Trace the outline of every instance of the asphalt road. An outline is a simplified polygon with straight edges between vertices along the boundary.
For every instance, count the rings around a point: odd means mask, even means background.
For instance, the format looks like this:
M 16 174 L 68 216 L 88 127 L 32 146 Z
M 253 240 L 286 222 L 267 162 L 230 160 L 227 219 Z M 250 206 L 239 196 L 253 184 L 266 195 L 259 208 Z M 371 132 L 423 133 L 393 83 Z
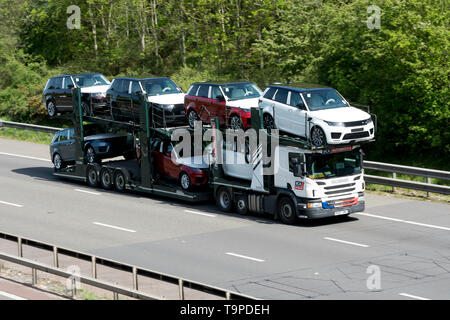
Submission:
M 0 139 L 0 231 L 32 238 L 81 251 L 229 289 L 265 299 L 450 299 L 450 207 L 445 204 L 366 194 L 366 212 L 347 217 L 299 223 L 293 226 L 284 225 L 269 218 L 257 216 L 244 217 L 233 214 L 221 214 L 213 204 L 194 205 L 168 199 L 131 194 L 120 194 L 96 189 L 53 176 L 47 146 Z

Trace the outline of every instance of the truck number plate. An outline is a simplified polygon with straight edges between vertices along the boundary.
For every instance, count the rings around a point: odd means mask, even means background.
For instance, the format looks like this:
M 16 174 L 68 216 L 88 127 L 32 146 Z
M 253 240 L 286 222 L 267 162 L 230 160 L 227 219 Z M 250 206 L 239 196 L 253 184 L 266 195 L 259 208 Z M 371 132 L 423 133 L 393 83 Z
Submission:
M 340 211 L 336 211 L 334 214 L 335 216 L 340 215 L 347 214 L 348 212 L 348 210 L 344 210 Z

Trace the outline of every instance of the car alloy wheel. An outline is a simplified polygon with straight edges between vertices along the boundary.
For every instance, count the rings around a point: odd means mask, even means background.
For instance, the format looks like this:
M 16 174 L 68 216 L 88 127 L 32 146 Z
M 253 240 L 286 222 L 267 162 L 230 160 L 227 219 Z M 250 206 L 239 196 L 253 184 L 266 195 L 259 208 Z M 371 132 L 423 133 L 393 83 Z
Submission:
M 231 118 L 230 123 L 230 128 L 235 130 L 242 129 L 243 129 L 242 121 L 241 120 L 239 116 L 235 115 L 234 114 Z
M 191 180 L 188 174 L 184 172 L 180 175 L 180 183 L 181 187 L 185 190 L 189 190 L 191 186 Z
M 63 167 L 63 162 L 61 157 L 57 152 L 54 156 L 53 162 L 56 169 L 59 170 Z
M 326 142 L 326 138 L 325 135 L 323 131 L 320 127 L 316 126 L 312 128 L 311 135 L 311 139 L 312 143 L 315 147 L 319 147 L 323 146 Z
M 188 115 L 188 119 L 189 125 L 191 128 L 194 128 L 195 122 L 196 121 L 198 120 L 198 116 L 196 112 L 193 110 L 191 110 Z
M 85 102 L 83 102 L 82 105 L 82 110 L 83 116 L 89 116 L 90 114 L 90 110 L 89 105 Z
M 276 128 L 275 127 L 274 120 L 272 116 L 268 114 L 265 114 L 263 117 L 263 122 L 264 130 L 265 128 L 268 132 L 272 132 L 270 131 Z
M 86 156 L 88 163 L 94 163 L 96 159 L 96 155 L 94 149 L 92 147 L 88 147 L 86 152 Z
M 49 103 L 48 101 L 47 110 L 48 114 L 50 117 L 54 117 L 56 113 L 56 108 L 54 103 L 50 101 Z

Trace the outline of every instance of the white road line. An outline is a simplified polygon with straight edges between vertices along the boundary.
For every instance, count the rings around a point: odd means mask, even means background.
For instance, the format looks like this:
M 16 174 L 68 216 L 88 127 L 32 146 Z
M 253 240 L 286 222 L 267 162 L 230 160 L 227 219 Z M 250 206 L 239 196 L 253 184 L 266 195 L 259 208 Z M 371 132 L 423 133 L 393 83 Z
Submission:
M 51 160 L 47 159 L 34 157 L 22 155 L 6 153 L 4 152 L 0 152 L 0 155 L 4 155 L 23 158 L 29 159 L 42 161 L 51 162 Z
M 11 206 L 18 207 L 20 208 L 24 206 L 22 205 L 16 204 L 3 201 L 0 201 L 0 204 L 8 205 Z
M 88 191 L 86 190 L 78 189 L 74 189 L 74 191 L 85 193 L 95 195 L 101 195 L 101 193 Z
M 93 222 L 93 224 L 101 226 L 115 229 L 128 232 L 135 233 L 137 232 L 134 230 L 124 228 L 111 225 L 101 223 L 97 222 Z
M 450 231 L 450 227 L 446 227 L 428 224 L 411 221 L 400 219 L 393 218 L 382 216 L 366 213 L 356 213 L 356 214 L 364 216 L 368 216 L 370 217 L 388 220 L 410 224 L 426 227 L 431 228 L 439 229 L 447 231 Z
M 206 216 L 211 217 L 216 217 L 216 215 L 203 213 L 195 211 L 189 210 L 184 210 L 185 212 L 194 214 Z
M 432 300 L 430 299 L 421 297 L 413 295 L 412 295 L 405 293 L 400 293 L 399 295 L 415 299 L 420 300 Z
M 0 291 L 0 295 L 1 295 L 8 298 L 15 300 L 27 300 L 27 299 L 11 294 L 10 294 L 6 292 Z
M 251 257 L 238 254 L 230 252 L 228 252 L 225 254 L 237 257 L 246 259 L 258 262 L 263 262 L 266 260 Z
M 337 242 L 353 245 L 363 247 L 369 247 L 369 245 L 361 244 L 353 242 L 347 241 L 342 240 L 328 237 L 324 237 L 324 239 Z

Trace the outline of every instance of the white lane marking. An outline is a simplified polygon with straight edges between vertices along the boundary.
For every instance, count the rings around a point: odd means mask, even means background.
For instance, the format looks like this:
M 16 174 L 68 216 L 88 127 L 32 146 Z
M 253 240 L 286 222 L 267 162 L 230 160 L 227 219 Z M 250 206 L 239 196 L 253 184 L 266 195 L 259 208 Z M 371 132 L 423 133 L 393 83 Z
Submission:
M 342 240 L 328 237 L 324 237 L 324 239 L 337 242 L 353 245 L 363 247 L 369 247 L 369 245 L 361 244 L 353 242 L 347 241 Z
M 368 213 L 357 213 L 355 214 L 366 216 L 388 220 L 392 220 L 393 221 L 416 225 L 426 227 L 450 231 L 450 227 L 445 227 L 441 226 L 433 225 L 422 223 L 406 220 L 399 219 L 382 216 L 370 214 Z
M 95 195 L 101 195 L 101 193 L 88 191 L 86 190 L 78 189 L 74 189 L 74 191 L 85 193 Z
M 0 204 L 4 204 L 7 205 L 21 208 L 22 207 L 24 206 L 22 205 L 16 204 L 3 201 L 0 201 Z
M 432 300 L 428 298 L 419 297 L 419 296 L 412 295 L 405 293 L 400 293 L 399 295 L 415 299 L 420 300 Z
M 93 224 L 101 226 L 115 229 L 128 232 L 135 233 L 137 232 L 134 230 L 124 228 L 116 226 L 105 224 L 98 222 L 93 222 Z
M 258 262 L 263 262 L 266 260 L 251 257 L 238 254 L 230 252 L 225 253 L 228 255 L 237 257 L 246 259 Z
M 206 216 L 211 217 L 216 217 L 216 215 L 203 213 L 195 211 L 189 210 L 184 210 L 185 212 L 194 214 Z
M 8 298 L 15 300 L 27 300 L 27 299 L 11 294 L 10 294 L 6 292 L 0 291 L 0 295 L 1 295 Z
M 0 152 L 0 155 L 4 155 L 23 158 L 29 159 L 42 161 L 51 162 L 51 160 L 47 159 L 34 157 L 22 155 L 6 153 L 4 152 Z

